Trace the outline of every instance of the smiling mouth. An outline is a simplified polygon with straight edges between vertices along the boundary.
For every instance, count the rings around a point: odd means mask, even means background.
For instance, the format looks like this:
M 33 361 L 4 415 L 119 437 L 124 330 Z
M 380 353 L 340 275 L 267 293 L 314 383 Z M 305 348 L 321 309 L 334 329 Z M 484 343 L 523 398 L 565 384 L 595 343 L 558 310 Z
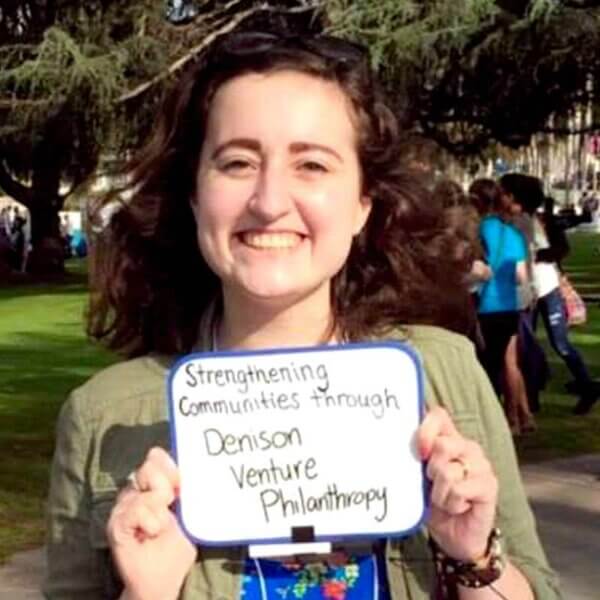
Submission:
M 296 233 L 284 232 L 268 232 L 243 232 L 239 234 L 239 239 L 246 245 L 258 249 L 290 249 L 299 245 L 302 241 L 302 236 Z

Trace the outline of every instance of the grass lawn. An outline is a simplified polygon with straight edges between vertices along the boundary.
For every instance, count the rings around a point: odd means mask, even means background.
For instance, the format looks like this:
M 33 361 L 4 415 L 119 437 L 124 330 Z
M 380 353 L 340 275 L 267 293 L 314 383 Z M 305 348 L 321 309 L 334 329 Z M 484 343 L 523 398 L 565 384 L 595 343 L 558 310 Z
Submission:
M 97 370 L 111 362 L 111 355 L 88 342 L 83 334 L 82 321 L 86 295 L 86 277 L 80 261 L 71 261 L 68 281 L 60 284 L 22 284 L 0 289 L 0 562 L 16 550 L 41 544 L 43 537 L 43 500 L 46 494 L 48 467 L 53 448 L 54 426 L 59 408 L 70 390 L 81 383 Z
M 552 379 L 541 398 L 542 410 L 538 418 L 539 431 L 532 435 L 525 436 L 517 440 L 517 450 L 522 461 L 535 461 L 582 453 L 600 453 L 600 401 L 586 417 L 576 417 L 570 414 L 575 401 L 574 397 L 565 393 L 564 384 L 572 378 L 566 367 L 546 342 L 544 329 L 541 323 L 538 327 L 538 335 L 544 342 L 552 372 Z M 582 354 L 592 376 L 596 379 L 600 378 L 600 234 L 591 234 L 575 233 L 569 237 L 571 252 L 564 265 L 579 293 L 599 299 L 587 303 L 588 313 L 588 322 L 584 326 L 571 329 L 570 339 Z
M 43 537 L 43 503 L 47 488 L 48 465 L 52 454 L 55 421 L 59 408 L 69 392 L 96 371 L 114 360 L 112 356 L 87 340 L 83 334 L 82 319 L 86 298 L 86 282 L 84 263 L 75 260 L 69 263 L 69 278 L 62 284 L 20 284 L 0 289 L 0 562 L 15 551 L 41 544 Z M 528 461 L 600 451 L 600 405 L 587 417 L 573 417 L 570 412 L 574 400 L 563 391 L 564 383 L 570 378 L 562 362 L 549 350 L 554 378 L 542 398 L 543 410 L 539 417 L 540 431 L 517 441 L 521 460 Z M 585 294 L 600 293 L 600 255 L 594 252 L 600 242 L 600 235 L 577 235 L 571 238 L 573 248 L 567 266 L 578 289 Z M 594 376 L 600 378 L 600 307 L 597 302 L 588 304 L 589 323 L 573 331 L 573 340 L 582 351 Z

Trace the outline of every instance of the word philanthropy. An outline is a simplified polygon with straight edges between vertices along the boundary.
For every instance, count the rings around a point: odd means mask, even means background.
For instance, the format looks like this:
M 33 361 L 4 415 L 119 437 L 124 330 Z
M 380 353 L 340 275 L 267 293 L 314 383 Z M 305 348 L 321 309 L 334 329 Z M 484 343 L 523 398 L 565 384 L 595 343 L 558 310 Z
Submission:
M 269 523 L 273 511 L 277 512 L 279 517 L 284 518 L 297 515 L 308 515 L 312 513 L 340 511 L 356 507 L 364 508 L 367 513 L 373 512 L 375 521 L 382 522 L 387 514 L 387 487 L 371 488 L 366 490 L 340 491 L 335 483 L 328 485 L 324 493 L 316 496 L 305 494 L 302 487 L 298 486 L 292 495 L 286 493 L 281 489 L 265 489 L 259 495 L 265 521 Z

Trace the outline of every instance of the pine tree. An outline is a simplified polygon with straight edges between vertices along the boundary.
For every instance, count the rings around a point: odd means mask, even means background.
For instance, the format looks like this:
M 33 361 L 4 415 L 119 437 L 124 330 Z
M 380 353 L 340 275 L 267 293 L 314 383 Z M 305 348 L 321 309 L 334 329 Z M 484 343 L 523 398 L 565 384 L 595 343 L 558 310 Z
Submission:
M 302 1 L 264 2 L 242 0 L 167 3 L 161 0 L 4 0 L 0 12 L 0 188 L 28 208 L 31 216 L 33 253 L 29 262 L 31 269 L 44 272 L 62 269 L 58 213 L 67 197 L 91 176 L 103 156 L 120 159 L 144 137 L 153 120 L 153 113 L 165 88 L 181 68 L 219 35 L 261 19 L 288 16 L 298 20 L 312 9 Z M 186 11 L 186 5 L 197 7 Z
M 369 46 L 407 128 L 420 133 L 458 156 L 481 154 L 491 144 L 500 143 L 511 148 L 527 145 L 534 133 L 546 131 L 565 135 L 573 131 L 568 125 L 577 109 L 591 110 L 596 118 L 587 122 L 584 129 L 591 131 L 600 129 L 597 86 L 600 81 L 600 4 L 597 0 L 402 0 L 333 0 L 328 2 L 331 32 L 353 37 Z

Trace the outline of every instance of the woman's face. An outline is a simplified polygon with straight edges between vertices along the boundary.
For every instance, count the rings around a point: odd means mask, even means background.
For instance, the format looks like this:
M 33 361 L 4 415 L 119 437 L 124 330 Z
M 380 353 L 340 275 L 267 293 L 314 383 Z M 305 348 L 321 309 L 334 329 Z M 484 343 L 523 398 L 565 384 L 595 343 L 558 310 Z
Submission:
M 522 213 L 522 209 L 521 205 L 517 202 L 513 194 L 502 189 L 501 196 L 501 212 L 511 215 L 518 215 Z
M 361 195 L 361 177 L 356 147 L 356 134 L 346 97 L 337 85 L 293 70 L 274 73 L 243 75 L 227 82 L 216 93 L 209 113 L 206 136 L 201 153 L 193 202 L 200 249 L 209 266 L 221 279 L 225 296 L 276 302 L 295 301 L 316 294 L 329 304 L 330 280 L 343 266 L 348 255 L 353 237 L 364 225 L 370 211 L 370 201 Z

